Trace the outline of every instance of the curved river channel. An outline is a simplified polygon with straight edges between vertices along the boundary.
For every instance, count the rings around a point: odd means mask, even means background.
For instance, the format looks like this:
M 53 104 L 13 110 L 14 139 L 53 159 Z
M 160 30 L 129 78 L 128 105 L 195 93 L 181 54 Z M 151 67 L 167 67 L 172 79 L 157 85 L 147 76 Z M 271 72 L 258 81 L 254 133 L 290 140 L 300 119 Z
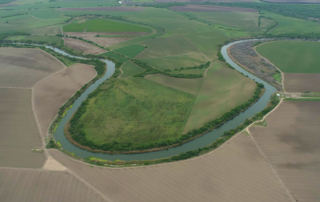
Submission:
M 276 92 L 275 88 L 269 84 L 246 71 L 233 62 L 227 53 L 227 48 L 236 43 L 243 42 L 241 41 L 236 41 L 222 47 L 221 52 L 227 63 L 228 63 L 238 71 L 258 82 L 264 84 L 266 90 L 263 96 L 253 105 L 245 111 L 240 114 L 220 127 L 194 140 L 180 146 L 161 151 L 137 154 L 109 154 L 95 153 L 83 150 L 75 146 L 66 139 L 64 132 L 65 125 L 72 115 L 87 97 L 87 95 L 94 91 L 101 83 L 112 76 L 115 70 L 115 64 L 112 62 L 107 60 L 103 60 L 107 65 L 107 70 L 104 76 L 98 80 L 87 89 L 75 102 L 71 109 L 70 108 L 61 121 L 54 134 L 56 141 L 60 142 L 64 150 L 75 153 L 78 156 L 85 158 L 93 156 L 98 158 L 110 160 L 116 160 L 116 159 L 129 161 L 132 160 L 148 160 L 168 157 L 180 154 L 181 153 L 200 148 L 208 145 L 223 135 L 224 132 L 235 128 L 244 122 L 246 119 L 251 117 L 263 110 L 267 105 L 270 100 L 271 95 Z M 83 59 L 87 59 L 82 57 L 73 56 L 59 49 L 48 46 L 44 46 L 62 54 L 71 57 Z

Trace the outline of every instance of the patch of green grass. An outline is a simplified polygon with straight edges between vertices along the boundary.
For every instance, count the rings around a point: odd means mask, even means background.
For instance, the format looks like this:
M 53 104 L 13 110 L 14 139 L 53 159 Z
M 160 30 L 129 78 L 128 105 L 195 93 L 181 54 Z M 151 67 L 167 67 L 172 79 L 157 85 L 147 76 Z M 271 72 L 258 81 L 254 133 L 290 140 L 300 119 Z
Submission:
M 31 40 L 37 42 L 44 42 L 53 43 L 57 43 L 57 44 L 61 42 L 62 39 L 61 38 L 57 36 L 43 35 L 32 35 L 25 40 Z
M 76 21 L 70 24 L 63 26 L 63 31 L 66 32 L 82 32 L 87 28 L 89 21 L 87 20 L 88 21 L 82 22 Z
M 203 63 L 207 62 L 207 60 L 202 54 L 198 53 L 194 54 L 177 56 L 160 57 L 156 58 L 147 58 L 139 59 L 142 61 L 147 63 L 153 67 L 162 70 L 169 69 L 173 70 L 176 68 L 178 69 L 182 67 L 191 67 L 199 65 Z
M 179 71 L 173 71 L 170 73 L 175 74 L 204 74 L 206 70 L 205 68 L 201 69 L 187 69 Z
M 205 78 L 200 89 L 198 93 L 193 107 L 184 130 L 184 133 L 202 127 L 206 123 L 220 117 L 225 113 L 238 106 L 248 101 L 253 95 L 256 88 L 256 83 L 250 79 L 242 75 L 238 72 L 228 67 L 224 63 L 217 60 L 213 62 L 209 68 Z
M 320 42 L 296 41 L 274 41 L 276 42 L 271 42 L 260 45 L 256 49 L 261 55 L 265 57 L 271 62 L 277 66 L 282 72 L 289 73 L 320 73 L 320 69 L 319 67 L 320 63 L 320 59 L 319 55 L 320 51 Z
M 89 104 L 86 111 L 80 119 L 80 123 L 84 123 L 84 130 L 86 134 L 86 138 L 99 145 L 116 141 L 120 143 L 130 143 L 134 144 L 147 143 L 153 141 L 173 139 L 181 135 L 186 121 L 194 100 L 194 96 L 190 94 L 170 88 L 142 78 L 129 78 L 117 80 L 113 87 L 100 93 L 95 97 L 89 100 Z
M 21 40 L 25 39 L 29 36 L 24 35 L 12 35 L 14 36 L 9 36 L 4 39 L 7 40 L 12 40 L 10 41 Z
M 114 51 L 126 56 L 131 57 L 129 58 L 133 58 L 140 53 L 145 49 L 145 47 L 137 44 L 132 44 L 134 45 L 127 46 L 119 49 L 115 49 Z
M 281 73 L 277 73 L 273 75 L 273 78 L 280 83 L 282 82 L 282 77 Z
M 113 58 L 120 62 L 122 62 L 122 63 L 127 61 L 128 60 L 124 57 L 117 54 L 113 52 L 107 52 L 100 55 L 105 56 Z
M 145 70 L 141 68 L 129 61 L 127 61 L 121 68 L 123 72 L 123 75 L 122 73 L 121 78 L 124 78 L 132 76 L 136 74 L 138 74 L 144 71 Z

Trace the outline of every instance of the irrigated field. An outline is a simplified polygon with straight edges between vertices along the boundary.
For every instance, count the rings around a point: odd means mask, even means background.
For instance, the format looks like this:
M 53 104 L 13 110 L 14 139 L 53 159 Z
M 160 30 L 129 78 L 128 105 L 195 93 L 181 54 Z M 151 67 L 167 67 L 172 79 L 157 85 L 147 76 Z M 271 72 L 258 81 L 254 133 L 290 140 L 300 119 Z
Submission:
M 38 118 L 42 135 L 45 136 L 47 135 L 47 131 L 49 126 L 57 114 L 60 107 L 85 84 L 95 77 L 96 73 L 93 67 L 88 65 L 82 64 L 76 64 L 42 81 L 35 86 L 34 91 L 34 97 L 35 111 Z
M 77 39 L 76 39 L 65 37 L 64 40 L 64 45 L 65 45 L 69 47 L 78 51 L 83 52 L 83 54 L 91 54 L 98 55 L 107 52 L 107 51 L 103 49 L 91 44 L 81 40 Z
M 291 201 L 278 180 L 255 145 L 250 138 L 243 134 L 239 134 L 221 147 L 207 155 L 183 161 L 144 167 L 116 169 L 92 167 L 69 159 L 58 151 L 54 150 L 49 151 L 52 156 L 104 194 L 111 200 L 115 202 L 161 202 L 165 201 L 176 202 L 206 202 L 210 201 L 229 202 L 266 202 L 275 201 L 287 202 Z
M 98 145 L 105 143 L 111 143 L 114 141 L 121 143 L 131 143 L 136 145 L 153 141 L 172 139 L 180 136 L 192 106 L 194 99 L 193 95 L 164 86 L 142 78 L 129 78 L 125 79 L 117 80 L 112 88 L 105 90 L 89 100 L 89 104 L 86 111 L 79 120 L 78 124 L 84 123 L 83 128 L 87 139 Z
M 29 89 L 24 89 L 0 88 L 0 112 L 1 110 L 0 119 L 0 128 L 1 132 L 0 141 L 0 167 L 16 167 L 37 168 L 41 168 L 45 161 L 45 157 L 44 153 L 31 152 L 34 147 L 38 148 L 42 147 L 42 143 L 32 108 L 32 91 Z
M 171 77 L 161 74 L 154 74 L 150 75 L 147 75 L 145 78 L 152 81 L 156 82 L 160 84 L 174 88 L 191 94 L 196 95 L 197 94 L 202 83 L 203 79 L 193 79 L 175 78 Z
M 78 202 L 86 202 L 90 201 L 99 202 L 105 202 L 105 200 L 95 191 L 90 188 L 85 184 L 68 172 L 56 172 L 40 170 L 14 169 L 4 168 L 0 168 L 0 194 L 2 202 L 12 202 L 16 201 L 33 202 L 37 201 L 56 202 L 58 201 L 63 202 L 77 201 Z
M 141 68 L 129 61 L 127 61 L 121 68 L 123 72 L 123 75 L 122 73 L 121 78 L 126 78 L 132 76 L 136 74 L 138 74 L 144 71 L 145 70 Z
M 133 45 L 128 46 L 118 49 L 114 50 L 114 51 L 131 58 L 133 58 L 145 49 L 145 47 L 137 44 L 133 44 Z
M 38 49 L 22 48 L 0 48 L 0 87 L 17 87 L 30 88 L 34 86 L 37 82 L 55 72 L 60 70 L 64 68 L 64 65 L 60 61 L 49 54 L 43 51 Z
M 320 195 L 319 191 L 320 183 L 320 163 L 320 149 L 319 145 L 320 137 L 319 133 L 320 129 L 319 124 L 320 120 L 319 116 L 320 112 L 320 101 L 283 101 L 275 111 L 266 118 L 268 127 L 256 127 L 250 128 L 250 132 L 271 165 L 291 194 L 296 201 L 301 201 L 312 202 L 320 200 Z
M 307 92 L 305 91 L 314 92 L 320 92 L 320 74 L 301 74 L 289 73 L 285 73 L 284 76 L 284 89 L 288 92 Z
M 255 82 L 245 77 L 236 71 L 229 68 L 219 61 L 215 61 L 211 66 L 208 71 L 200 89 L 198 93 L 193 107 L 184 130 L 184 133 L 194 129 L 199 128 L 208 122 L 220 117 L 226 112 L 244 103 L 249 100 L 252 96 L 255 90 L 256 86 Z M 241 92 L 241 95 L 238 93 Z
M 320 58 L 318 53 L 320 52 L 320 42 L 300 41 L 274 41 L 276 42 L 271 42 L 260 45 L 256 49 L 262 56 L 266 58 L 276 66 L 284 73 L 320 73 L 320 67 L 319 69 L 320 62 Z

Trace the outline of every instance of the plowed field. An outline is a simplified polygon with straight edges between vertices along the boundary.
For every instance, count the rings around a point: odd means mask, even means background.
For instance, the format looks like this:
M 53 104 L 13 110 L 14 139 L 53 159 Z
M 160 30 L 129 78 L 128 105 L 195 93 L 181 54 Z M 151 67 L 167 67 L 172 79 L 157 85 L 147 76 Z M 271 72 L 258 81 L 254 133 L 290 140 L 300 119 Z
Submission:
M 312 74 L 292 73 L 284 73 L 284 87 L 287 92 L 304 92 L 308 91 L 313 92 L 320 92 L 320 74 Z
M 102 53 L 107 52 L 107 51 L 103 49 L 86 42 L 81 40 L 70 38 L 66 38 L 68 37 L 64 38 L 64 45 L 65 45 L 73 49 L 83 52 L 85 54 L 92 54 L 97 55 Z

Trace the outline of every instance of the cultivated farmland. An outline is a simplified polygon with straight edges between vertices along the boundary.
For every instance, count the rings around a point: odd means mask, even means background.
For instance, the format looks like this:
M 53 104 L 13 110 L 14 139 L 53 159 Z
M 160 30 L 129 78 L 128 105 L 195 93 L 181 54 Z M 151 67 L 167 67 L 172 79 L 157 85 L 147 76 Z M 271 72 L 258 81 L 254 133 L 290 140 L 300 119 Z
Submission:
M 276 41 L 267 43 L 261 45 L 256 48 L 259 54 L 266 58 L 276 66 L 284 73 L 320 73 L 320 67 L 319 69 L 320 62 L 320 58 L 318 53 L 320 52 L 320 42 L 302 41 Z
M 320 92 L 320 74 L 301 74 L 289 73 L 285 73 L 284 76 L 284 89 L 288 92 L 307 92 L 305 91 L 314 92 Z
M 96 72 L 93 66 L 82 64 L 76 64 L 42 81 L 35 86 L 34 91 L 34 97 L 35 111 L 38 118 L 42 135 L 45 136 L 47 135 L 47 131 L 49 126 L 57 114 L 59 109 L 63 104 L 66 101 L 80 89 L 84 85 L 96 76 Z
M 37 82 L 55 72 L 60 70 L 64 68 L 64 65 L 60 61 L 49 54 L 43 51 L 38 49 L 22 48 L 0 48 L 0 87 L 17 87 L 30 88 L 34 86 Z
M 41 168 L 45 161 L 45 157 L 44 153 L 31 152 L 34 147 L 38 148 L 42 147 L 42 143 L 34 116 L 31 100 L 32 100 L 32 91 L 29 89 L 24 89 L 0 88 L 0 109 L 1 113 L 0 118 L 0 128 L 1 132 L 0 141 L 0 166 L 5 167 L 16 167 L 37 168 Z
M 86 7 L 84 8 L 62 8 L 58 10 L 73 11 L 114 11 L 135 12 L 141 11 L 146 8 L 142 7 Z
M 60 26 L 47 26 L 49 27 L 45 27 L 39 28 L 31 32 L 32 34 L 37 35 L 46 35 L 44 34 L 51 35 L 62 34 L 62 30 Z
M 145 47 L 137 44 L 132 44 L 134 45 L 127 46 L 119 49 L 115 49 L 114 51 L 131 58 L 133 58 L 145 49 Z
M 198 93 L 193 107 L 184 130 L 184 134 L 193 129 L 199 128 L 208 122 L 220 117 L 231 109 L 236 107 L 244 103 L 249 100 L 252 96 L 255 90 L 256 86 L 255 82 L 245 77 L 236 71 L 224 66 L 224 64 L 216 60 L 209 68 L 205 78 L 200 89 Z M 239 92 L 241 92 L 241 96 L 239 96 Z
M 0 168 L 0 182 L 1 180 L 0 188 L 1 202 L 8 202 L 19 201 L 30 202 L 39 201 L 54 202 L 58 201 L 65 202 L 73 201 L 82 202 L 92 201 L 99 202 L 104 202 L 105 200 L 95 191 L 90 188 L 85 184 L 68 172 L 56 172 L 40 170 L 27 170 L 25 169 L 21 170 L 5 168 Z
M 136 74 L 138 74 L 144 71 L 145 70 L 140 67 L 136 65 L 129 61 L 125 63 L 124 64 L 121 68 L 123 72 L 123 75 L 122 73 L 121 78 L 124 78 L 132 76 Z
M 246 8 L 232 7 L 219 6 L 203 5 L 188 5 L 184 6 L 174 6 L 170 8 L 170 9 L 181 12 L 257 12 L 257 10 L 255 9 Z
M 320 167 L 319 161 L 320 159 L 320 151 L 319 144 L 320 138 L 319 134 L 320 128 L 319 124 L 320 102 L 314 101 L 283 101 L 279 107 L 271 114 L 266 118 L 268 127 L 256 127 L 250 128 L 251 134 L 274 169 L 295 200 L 300 201 L 312 202 L 320 200 L 320 195 L 319 191 L 320 183 L 319 179 L 320 175 L 319 171 Z
M 183 161 L 144 167 L 116 169 L 92 167 L 75 161 L 66 157 L 58 151 L 54 150 L 49 151 L 52 156 L 104 194 L 114 202 L 128 202 L 137 201 L 141 202 L 158 201 L 186 202 L 192 202 L 196 201 L 203 202 L 211 201 L 232 202 L 236 201 L 239 202 L 268 202 L 273 201 L 290 202 L 289 198 L 276 177 L 255 145 L 250 138 L 243 134 L 239 134 L 228 142 L 216 150 L 206 155 Z
M 91 44 L 81 40 L 77 39 L 76 39 L 65 37 L 64 40 L 64 45 L 65 45 L 75 50 L 77 50 L 83 52 L 83 54 L 92 54 L 96 55 L 101 54 L 107 52 L 107 51 L 103 49 Z

